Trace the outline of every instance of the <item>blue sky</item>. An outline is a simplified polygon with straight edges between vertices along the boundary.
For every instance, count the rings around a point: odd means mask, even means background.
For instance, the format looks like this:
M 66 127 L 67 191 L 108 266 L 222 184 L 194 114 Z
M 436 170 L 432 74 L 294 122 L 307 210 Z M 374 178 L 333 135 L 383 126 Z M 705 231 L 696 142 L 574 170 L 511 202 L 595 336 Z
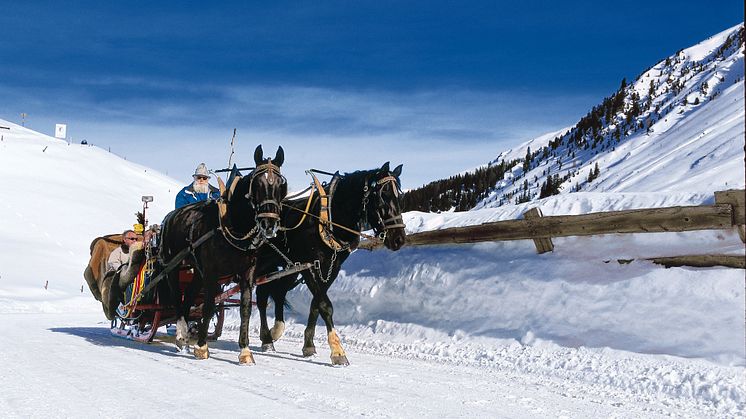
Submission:
M 55 123 L 65 122 L 72 141 L 85 140 L 186 182 L 200 160 L 217 169 L 226 165 L 232 128 L 238 128 L 236 161 L 250 165 L 253 148 L 260 142 L 268 152 L 282 144 L 286 153 L 286 174 L 295 190 L 306 186 L 305 168 L 347 171 L 372 168 L 388 161 L 405 164 L 403 184 L 410 188 L 485 163 L 504 150 L 540 134 L 571 125 L 618 87 L 623 76 L 630 80 L 661 59 L 743 21 L 742 1 L 635 1 L 615 2 L 577 1 L 467 2 L 445 1 L 376 1 L 320 2 L 211 2 L 80 1 L 71 6 L 53 2 L 17 2 L 0 16 L 0 118 L 20 123 L 20 112 L 28 113 L 28 127 L 51 134 Z

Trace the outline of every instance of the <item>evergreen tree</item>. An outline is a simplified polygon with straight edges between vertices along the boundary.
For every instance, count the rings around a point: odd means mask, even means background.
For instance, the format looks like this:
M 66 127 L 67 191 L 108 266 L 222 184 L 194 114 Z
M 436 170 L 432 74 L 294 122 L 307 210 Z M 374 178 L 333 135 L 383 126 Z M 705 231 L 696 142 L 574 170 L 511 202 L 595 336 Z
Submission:
M 530 147 L 527 147 L 527 150 L 525 158 L 523 164 L 523 172 L 526 173 L 528 172 L 530 168 L 531 156 L 531 151 Z

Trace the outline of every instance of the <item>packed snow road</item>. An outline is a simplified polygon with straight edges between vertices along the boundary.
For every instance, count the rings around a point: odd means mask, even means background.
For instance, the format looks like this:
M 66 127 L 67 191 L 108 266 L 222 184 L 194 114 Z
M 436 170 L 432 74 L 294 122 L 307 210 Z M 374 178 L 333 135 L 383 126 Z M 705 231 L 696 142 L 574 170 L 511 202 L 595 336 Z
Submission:
M 343 368 L 330 367 L 326 342 L 317 342 L 319 356 L 307 359 L 300 356 L 301 340 L 291 335 L 276 343 L 277 353 L 258 352 L 258 337 L 252 332 L 252 349 L 255 353 L 256 366 L 239 367 L 235 331 L 227 331 L 219 341 L 211 343 L 211 359 L 197 362 L 190 354 L 177 353 L 167 336 L 160 336 L 161 342 L 147 345 L 112 336 L 99 314 L 0 314 L 0 333 L 5 343 L 0 354 L 0 407 L 4 417 L 192 417 L 215 414 L 237 417 L 344 417 L 361 416 L 384 417 L 655 417 L 659 416 L 698 417 L 718 414 L 689 399 L 638 394 L 628 390 L 579 381 L 569 376 L 548 377 L 544 374 L 531 374 L 525 366 L 515 370 L 487 366 L 459 365 L 458 359 L 417 359 L 413 353 L 379 354 L 350 342 L 345 343 L 351 365 Z

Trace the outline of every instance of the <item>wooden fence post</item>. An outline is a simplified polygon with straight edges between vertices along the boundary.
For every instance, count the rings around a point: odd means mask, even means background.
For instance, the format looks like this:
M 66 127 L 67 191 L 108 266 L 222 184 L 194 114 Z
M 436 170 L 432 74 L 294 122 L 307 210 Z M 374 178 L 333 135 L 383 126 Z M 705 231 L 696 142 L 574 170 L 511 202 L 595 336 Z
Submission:
M 539 254 L 549 252 L 554 250 L 554 246 L 552 241 L 550 237 L 537 238 L 533 239 L 535 245 Z M 531 219 L 541 218 L 543 215 L 539 207 L 535 207 L 530 209 L 523 214 L 523 218 L 528 222 L 531 223 Z
M 733 208 L 732 212 L 733 216 L 733 223 L 737 228 L 740 237 L 743 242 L 746 243 L 746 190 L 728 190 L 724 191 L 715 191 L 715 200 L 716 204 L 730 204 Z

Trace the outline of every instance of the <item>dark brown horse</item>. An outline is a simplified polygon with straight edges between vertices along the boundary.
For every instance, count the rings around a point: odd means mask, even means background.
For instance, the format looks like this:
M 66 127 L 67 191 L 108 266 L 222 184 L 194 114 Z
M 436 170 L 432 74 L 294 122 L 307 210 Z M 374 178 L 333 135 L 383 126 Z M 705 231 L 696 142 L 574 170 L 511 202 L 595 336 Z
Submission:
M 298 210 L 306 207 L 306 198 L 283 202 L 282 219 L 287 231 L 281 232 L 278 238 L 271 241 L 285 256 L 266 246 L 259 250 L 256 272 L 258 278 L 280 268 L 288 268 L 285 257 L 296 263 L 306 263 L 312 266 L 301 272 L 302 278 L 313 295 L 304 337 L 303 356 L 310 356 L 316 353 L 313 341 L 317 319 L 320 313 L 326 325 L 331 353 L 331 360 L 333 365 L 349 365 L 333 323 L 333 306 L 326 292 L 337 277 L 342 264 L 359 243 L 359 235 L 354 233 L 371 228 L 383 239 L 386 247 L 395 251 L 405 244 L 405 233 L 399 202 L 401 165 L 390 171 L 388 161 L 379 169 L 351 173 L 335 177 L 325 189 L 327 194 L 332 195 L 330 205 L 335 226 L 326 226 L 316 218 L 304 215 Z M 261 320 L 260 336 L 264 350 L 274 350 L 273 341 L 280 337 L 284 328 L 284 305 L 286 293 L 298 284 L 297 274 L 283 277 L 257 287 L 257 304 Z M 275 324 L 271 331 L 267 326 L 266 312 L 268 297 L 270 293 L 275 303 Z M 319 214 L 324 200 L 315 193 L 312 197 L 310 214 Z
M 235 177 L 235 183 L 229 182 L 225 205 L 215 201 L 200 202 L 180 208 L 170 213 L 163 222 L 159 258 L 163 266 L 184 249 L 190 249 L 188 259 L 194 267 L 194 277 L 184 294 L 184 301 L 180 301 L 178 290 L 178 272 L 174 271 L 168 280 L 172 304 L 177 307 L 182 315 L 177 322 L 177 345 L 185 347 L 188 335 L 186 319 L 193 302 L 199 292 L 204 292 L 204 304 L 194 354 L 197 359 L 207 359 L 209 355 L 206 339 L 208 327 L 215 309 L 214 298 L 219 289 L 218 278 L 235 275 L 240 285 L 242 297 L 241 320 L 248 325 L 250 310 L 243 307 L 244 300 L 250 305 L 252 288 L 247 273 L 254 266 L 256 250 L 268 239 L 274 236 L 279 226 L 281 202 L 287 194 L 287 185 L 279 170 L 284 160 L 284 151 L 279 147 L 274 159 L 265 159 L 260 145 L 253 156 L 257 167 L 247 177 Z M 241 350 L 239 363 L 253 363 L 253 357 L 248 347 L 248 336 L 239 341 Z

